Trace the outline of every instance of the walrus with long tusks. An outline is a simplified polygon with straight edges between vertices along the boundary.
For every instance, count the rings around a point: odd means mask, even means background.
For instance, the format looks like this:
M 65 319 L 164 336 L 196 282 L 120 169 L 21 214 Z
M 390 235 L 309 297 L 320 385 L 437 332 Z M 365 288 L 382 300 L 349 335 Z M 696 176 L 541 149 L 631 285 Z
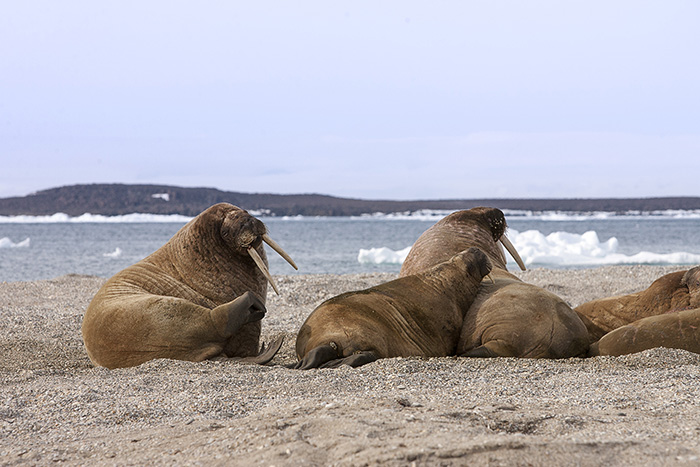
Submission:
M 476 296 L 481 280 L 489 272 L 491 265 L 486 255 L 477 248 L 472 248 L 453 257 L 447 261 L 420 273 L 404 277 L 364 290 L 345 293 L 324 302 L 311 313 L 299 331 L 296 343 L 296 352 L 300 361 L 294 368 L 303 369 L 322 367 L 335 367 L 345 364 L 355 367 L 383 358 L 403 356 L 447 356 L 455 354 L 465 313 Z
M 263 242 L 267 243 L 296 268 L 290 257 L 269 238 L 265 225 L 246 211 L 230 204 L 222 203 L 210 207 L 184 226 L 163 246 L 148 257 L 116 274 L 105 283 L 88 306 L 82 323 L 82 334 L 89 358 L 94 364 L 111 368 L 135 366 L 152 359 L 165 358 L 192 361 L 199 361 L 220 356 L 246 358 L 255 363 L 268 363 L 282 344 L 280 339 L 259 355 L 261 325 L 260 321 L 266 313 L 265 304 L 268 280 L 277 289 L 268 270 Z
M 526 283 L 507 271 L 505 256 L 501 245 L 505 246 L 521 268 L 525 269 L 522 259 L 505 235 L 507 226 L 504 214 L 497 208 L 480 207 L 454 212 L 438 222 L 421 235 L 410 251 L 400 271 L 400 277 L 418 273 L 432 267 L 460 251 L 473 247 L 480 248 L 489 258 L 494 267 L 488 278 L 482 281 L 477 297 L 466 312 L 456 355 L 470 357 L 499 357 L 562 358 L 586 355 L 589 343 L 587 330 L 579 317 L 560 297 L 539 287 Z
M 588 355 L 622 355 L 657 347 L 677 348 L 700 353 L 700 276 L 700 265 L 686 271 L 674 272 L 663 276 L 656 280 L 646 289 L 640 292 L 595 300 L 580 305 L 575 309 L 582 317 L 594 342 L 591 347 Z

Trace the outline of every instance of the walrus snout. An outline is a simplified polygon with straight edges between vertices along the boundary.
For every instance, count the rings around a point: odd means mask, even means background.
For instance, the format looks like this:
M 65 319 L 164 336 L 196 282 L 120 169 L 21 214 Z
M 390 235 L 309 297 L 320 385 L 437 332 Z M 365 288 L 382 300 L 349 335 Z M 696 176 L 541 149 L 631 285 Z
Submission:
M 239 253 L 245 255 L 249 255 L 266 278 L 275 292 L 279 295 L 279 291 L 268 269 L 266 262 L 257 251 L 263 242 L 267 243 L 270 247 L 283 257 L 293 268 L 298 269 L 297 265 L 285 251 L 275 242 L 270 237 L 267 233 L 267 229 L 263 222 L 252 216 L 247 211 L 240 209 L 228 212 L 223 221 L 220 230 L 221 236 L 227 245 Z
M 267 230 L 263 222 L 250 215 L 247 211 L 244 210 L 230 211 L 224 218 L 221 227 L 221 236 L 229 246 L 242 253 L 251 248 L 258 248 L 262 242 L 262 236 L 266 234 Z

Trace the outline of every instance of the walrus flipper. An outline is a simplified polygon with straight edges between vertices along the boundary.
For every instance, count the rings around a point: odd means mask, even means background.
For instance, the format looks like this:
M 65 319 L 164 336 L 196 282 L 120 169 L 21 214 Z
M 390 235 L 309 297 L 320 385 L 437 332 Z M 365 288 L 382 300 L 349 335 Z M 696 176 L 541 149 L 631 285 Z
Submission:
M 469 350 L 459 355 L 460 357 L 475 358 L 511 357 L 517 356 L 511 346 L 501 341 L 489 341 L 482 345 Z
M 232 358 L 234 360 L 246 363 L 252 363 L 256 364 L 265 365 L 271 361 L 280 349 L 283 343 L 285 335 L 278 336 L 278 338 L 271 342 L 267 348 L 265 348 L 265 344 L 263 342 L 260 352 L 257 356 L 253 357 L 244 357 Z
M 347 365 L 354 368 L 373 362 L 378 360 L 378 356 L 374 352 L 368 351 L 361 351 L 347 357 L 330 361 L 321 365 L 321 368 L 337 368 L 343 365 Z
M 254 293 L 250 291 L 247 291 L 230 302 L 215 307 L 212 311 L 212 319 L 220 326 L 221 334 L 225 337 L 229 337 L 237 333 L 243 325 L 261 320 L 265 316 L 266 310 L 265 306 L 261 299 Z
M 315 368 L 336 368 L 344 365 L 348 365 L 352 367 L 358 367 L 376 360 L 379 358 L 374 352 L 368 351 L 361 351 L 347 357 L 339 358 L 337 347 L 326 344 L 313 349 L 300 361 L 292 368 L 304 370 Z

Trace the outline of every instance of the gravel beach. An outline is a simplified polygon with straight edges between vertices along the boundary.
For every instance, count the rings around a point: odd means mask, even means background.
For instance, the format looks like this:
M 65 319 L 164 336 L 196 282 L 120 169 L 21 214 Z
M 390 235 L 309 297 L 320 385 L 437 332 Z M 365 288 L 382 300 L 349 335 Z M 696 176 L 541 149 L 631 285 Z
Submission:
M 111 370 L 93 367 L 84 351 L 80 330 L 84 310 L 105 279 L 73 275 L 42 281 L 0 283 L 0 465 L 166 465 L 468 465 L 700 465 L 700 355 L 669 349 L 655 349 L 628 356 L 559 360 L 432 358 L 384 359 L 357 369 L 348 368 L 298 371 L 283 366 L 294 361 L 295 334 L 308 314 L 324 300 L 345 291 L 361 289 L 395 278 L 393 274 L 275 276 L 282 295 L 268 294 L 268 312 L 263 321 L 263 340 L 268 341 L 284 333 L 286 342 L 269 367 L 220 360 L 198 363 L 158 360 L 134 368 Z M 550 290 L 575 306 L 588 300 L 645 289 L 655 278 L 683 267 L 619 266 L 576 270 L 537 269 L 516 273 L 524 280 Z

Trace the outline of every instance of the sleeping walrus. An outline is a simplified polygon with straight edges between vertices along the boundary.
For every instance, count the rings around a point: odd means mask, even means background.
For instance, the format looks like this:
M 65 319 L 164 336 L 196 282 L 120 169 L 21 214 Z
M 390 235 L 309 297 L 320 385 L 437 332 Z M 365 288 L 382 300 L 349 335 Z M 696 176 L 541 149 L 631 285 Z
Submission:
M 420 273 L 404 277 L 364 290 L 345 293 L 324 302 L 311 313 L 299 331 L 296 343 L 296 352 L 300 361 L 295 368 L 302 369 L 322 367 L 335 367 L 345 364 L 355 367 L 383 358 L 403 356 L 454 356 L 465 314 L 475 297 L 481 280 L 490 270 L 490 263 L 485 254 L 474 247 L 455 256 L 449 260 Z
M 640 292 L 595 300 L 579 305 L 575 310 L 583 319 L 595 344 L 591 344 L 590 355 L 621 355 L 657 347 L 677 348 L 700 353 L 700 331 L 698 327 L 700 320 L 700 266 L 688 270 L 675 272 L 663 276 L 656 280 L 646 289 Z
M 478 247 L 488 256 L 493 266 L 490 276 L 494 279 L 482 281 L 477 296 L 466 313 L 456 354 L 468 357 L 506 357 L 561 358 L 585 355 L 588 349 L 588 333 L 580 318 L 561 298 L 541 288 L 526 283 L 507 271 L 504 253 L 499 243 L 506 247 L 521 268 L 525 269 L 523 262 L 505 235 L 506 221 L 501 210 L 494 208 L 481 207 L 452 213 L 438 222 L 421 235 L 410 251 L 399 274 L 403 277 L 423 271 L 443 261 L 451 255 L 471 247 Z
M 82 334 L 89 358 L 94 364 L 111 368 L 135 366 L 152 359 L 160 358 L 199 361 L 219 356 L 232 357 L 251 357 L 250 362 L 267 363 L 281 346 L 281 339 L 259 356 L 260 322 L 266 311 L 264 304 L 268 279 L 277 291 L 267 268 L 267 259 L 262 245 L 265 241 L 296 268 L 290 257 L 269 238 L 264 224 L 244 210 L 222 202 L 207 209 L 183 227 L 163 246 L 148 257 L 116 274 L 105 283 L 87 307 L 82 326 Z

